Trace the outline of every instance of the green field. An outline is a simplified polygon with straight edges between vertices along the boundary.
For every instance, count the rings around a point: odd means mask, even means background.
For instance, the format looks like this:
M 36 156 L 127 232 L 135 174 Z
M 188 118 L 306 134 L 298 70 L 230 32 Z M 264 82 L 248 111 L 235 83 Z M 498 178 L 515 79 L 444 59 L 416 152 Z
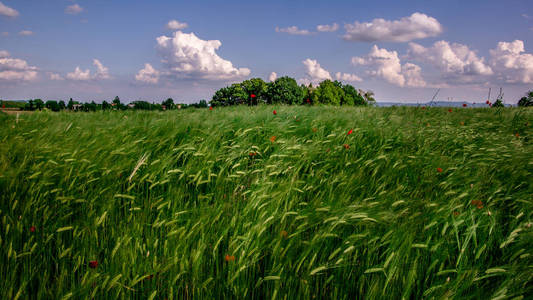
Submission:
M 0 114 L 0 299 L 51 298 L 213 299 L 217 298 L 294 299 L 402 299 L 528 299 L 533 295 L 533 110 L 512 108 L 500 109 L 465 109 L 397 107 L 386 108 L 261 106 L 156 112 L 36 113 L 17 116 Z

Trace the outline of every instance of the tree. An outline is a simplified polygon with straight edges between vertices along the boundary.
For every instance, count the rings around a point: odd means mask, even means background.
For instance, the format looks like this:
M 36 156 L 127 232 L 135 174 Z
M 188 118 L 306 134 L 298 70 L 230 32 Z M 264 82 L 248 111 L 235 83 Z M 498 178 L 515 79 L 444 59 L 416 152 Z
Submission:
M 104 100 L 102 103 L 102 110 L 107 110 L 111 109 L 111 105 L 106 101 Z
M 374 94 L 374 92 L 370 90 L 366 91 L 359 89 L 359 93 L 364 99 L 367 103 L 367 104 L 371 104 L 375 103 Z
M 67 107 L 69 110 L 73 110 L 75 102 L 74 102 L 72 98 L 70 98 L 70 100 L 68 102 Z
M 162 106 L 163 104 L 166 108 L 167 109 L 174 109 L 175 105 L 174 106 L 174 102 L 172 98 L 168 98 L 168 99 L 162 102 Z
M 367 104 L 364 98 L 360 94 L 352 85 L 347 84 L 342 86 L 342 88 L 344 92 L 344 96 L 341 100 L 341 105 L 365 105 Z
M 44 102 L 40 99 L 35 99 L 34 102 L 36 109 L 42 110 L 44 107 Z
M 343 86 L 337 81 L 333 82 L 330 80 L 323 80 L 316 89 L 313 94 L 313 101 L 317 103 L 325 104 L 340 105 L 341 100 L 344 96 L 344 90 L 339 86 Z
M 55 112 L 56 112 L 60 110 L 59 105 L 56 100 L 48 100 L 47 102 L 46 100 L 45 106 L 46 108 Z
M 266 102 L 270 104 L 278 103 L 293 104 L 298 104 L 302 103 L 304 95 L 304 91 L 300 87 L 294 79 L 287 76 L 277 78 L 274 82 L 270 82 L 267 87 L 266 94 Z
M 62 110 L 66 109 L 66 105 L 64 101 L 62 100 L 60 100 L 58 104 L 59 105 L 59 109 Z
M 259 101 L 265 102 L 265 93 L 267 89 L 267 84 L 260 78 L 251 78 L 253 79 L 246 80 L 244 81 L 240 84 L 242 89 L 247 96 L 250 97 L 250 104 L 255 105 L 257 105 Z M 251 95 L 255 95 L 255 97 L 251 97 Z
M 521 107 L 528 107 L 533 106 L 533 90 L 526 92 L 526 96 L 522 97 L 518 102 L 518 106 Z

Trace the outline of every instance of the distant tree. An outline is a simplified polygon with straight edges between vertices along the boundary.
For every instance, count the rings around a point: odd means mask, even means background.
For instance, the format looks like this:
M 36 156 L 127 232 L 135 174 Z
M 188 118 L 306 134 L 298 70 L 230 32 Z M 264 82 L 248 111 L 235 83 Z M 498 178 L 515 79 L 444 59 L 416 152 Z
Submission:
M 35 99 L 34 101 L 36 109 L 42 110 L 44 107 L 44 102 L 40 99 Z
M 366 91 L 359 89 L 359 94 L 363 97 L 367 104 L 374 104 L 375 102 L 374 96 L 374 92 L 370 90 Z
M 162 106 L 163 104 L 166 108 L 167 109 L 174 109 L 175 107 L 174 102 L 172 98 L 168 98 L 168 99 L 162 102 Z
M 46 108 L 55 112 L 56 112 L 60 110 L 59 105 L 56 100 L 48 100 L 47 102 L 46 100 L 45 106 Z
M 59 105 L 59 109 L 61 110 L 65 110 L 66 109 L 66 105 L 64 101 L 62 100 L 60 100 L 58 104 Z
M 106 101 L 104 100 L 102 103 L 102 110 L 107 110 L 111 109 L 111 105 Z
M 199 101 L 198 106 L 200 108 L 207 108 L 208 106 L 208 104 L 206 100 L 204 99 L 203 99 Z
M 270 104 L 278 103 L 293 104 L 299 104 L 303 102 L 304 92 L 294 79 L 286 76 L 276 79 L 275 81 L 268 84 L 265 96 L 266 98 L 266 102 Z
M 360 94 L 352 85 L 347 84 L 342 86 L 342 88 L 344 92 L 344 96 L 341 100 L 341 105 L 365 105 L 367 104 L 364 98 Z
M 267 84 L 260 78 L 251 78 L 251 79 L 243 81 L 240 85 L 249 100 L 251 105 L 256 105 L 260 102 L 265 102 L 265 93 L 267 90 Z M 252 97 L 253 94 L 256 97 Z
M 313 94 L 313 98 L 314 102 L 324 104 L 336 105 L 340 105 L 341 100 L 344 96 L 344 92 L 341 86 L 339 86 L 340 82 L 337 81 L 333 82 L 330 80 L 323 80 L 316 89 Z
M 68 102 L 67 107 L 69 110 L 73 110 L 75 102 L 74 102 L 72 98 L 70 98 L 70 100 Z
M 26 104 L 24 108 L 24 110 L 32 111 L 35 110 L 35 105 L 33 100 L 29 100 Z
M 521 107 L 528 107 L 533 106 L 533 89 L 532 91 L 528 91 L 526 94 L 526 96 L 522 97 L 518 102 L 518 106 Z

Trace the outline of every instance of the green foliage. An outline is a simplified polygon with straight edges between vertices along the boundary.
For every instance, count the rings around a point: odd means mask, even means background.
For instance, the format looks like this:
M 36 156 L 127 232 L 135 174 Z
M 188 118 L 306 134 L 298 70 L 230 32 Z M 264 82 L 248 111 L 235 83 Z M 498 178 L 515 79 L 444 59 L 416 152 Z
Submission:
M 35 104 L 36 109 L 41 110 L 45 107 L 44 104 L 44 102 L 40 99 L 35 99 L 34 101 L 33 99 L 34 106 Z
M 0 299 L 104 299 L 499 299 L 528 299 L 532 295 L 533 237 L 533 166 L 530 162 L 533 154 L 533 110 L 511 108 L 497 111 L 475 108 L 450 112 L 445 108 L 306 107 L 278 105 L 275 117 L 271 107 L 232 107 L 212 110 L 200 109 L 178 110 L 163 114 L 145 111 L 98 111 L 94 113 L 33 113 L 0 117 L 0 253 Z
M 267 104 L 277 104 L 281 103 L 286 104 L 301 104 L 303 100 L 304 92 L 298 85 L 295 79 L 286 76 L 275 79 L 277 80 L 268 84 L 267 89 L 265 96 Z
M 162 102 L 162 105 L 164 105 L 166 109 L 174 109 L 175 107 L 174 100 L 172 98 L 168 98 L 168 99 Z
M 526 94 L 526 96 L 522 97 L 518 102 L 518 106 L 522 107 L 526 107 L 533 106 L 533 89 L 532 91 L 528 91 Z

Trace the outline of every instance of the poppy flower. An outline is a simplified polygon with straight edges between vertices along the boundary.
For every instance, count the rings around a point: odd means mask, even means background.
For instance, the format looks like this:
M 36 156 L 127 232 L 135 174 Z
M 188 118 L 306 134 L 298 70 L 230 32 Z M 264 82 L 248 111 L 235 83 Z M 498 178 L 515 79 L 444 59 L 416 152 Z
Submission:
M 277 115 L 277 111 L 275 110 L 273 110 L 273 114 L 276 115 Z
M 225 256 L 225 260 L 226 262 L 235 261 L 235 256 L 231 255 L 226 254 L 228 255 Z
M 350 129 L 347 134 L 348 135 L 352 134 L 353 133 L 353 129 Z
M 288 232 L 284 230 L 283 229 L 280 233 L 280 236 L 284 238 L 287 238 L 288 234 Z
M 252 98 L 256 98 L 256 95 L 255 94 L 251 94 L 250 97 Z
M 465 103 L 462 104 L 463 107 L 467 107 L 467 104 Z
M 89 267 L 95 269 L 93 268 L 97 268 L 98 264 L 98 261 L 94 260 L 95 261 L 89 261 Z
M 270 139 L 271 142 L 275 142 L 276 138 L 276 136 L 272 136 Z
M 425 110 L 426 108 L 424 105 L 421 109 Z
M 32 232 L 32 233 L 36 231 L 36 230 L 35 226 L 31 226 L 30 228 L 30 232 Z
M 439 167 L 438 166 L 437 171 L 438 173 L 442 173 L 443 171 L 443 169 Z
M 454 216 L 458 216 L 460 213 L 458 211 L 454 211 L 453 214 Z
M 472 199 L 471 204 L 476 206 L 479 209 L 483 208 L 483 204 L 482 201 L 478 200 L 473 200 Z
M 488 100 L 487 99 L 486 104 L 489 104 L 491 102 Z
M 317 132 L 317 128 L 312 128 L 313 133 L 314 132 Z
M 257 155 L 257 153 L 255 152 L 250 152 L 249 155 L 251 157 L 253 157 Z
M 310 99 L 308 97 L 307 102 L 308 103 L 310 103 Z
M 449 112 L 451 113 L 452 111 L 451 107 L 448 111 Z
M 343 146 L 345 149 L 349 149 L 350 146 L 348 144 L 344 144 Z
M 519 135 L 520 137 L 519 133 L 515 133 L 515 135 L 518 139 Z
M 210 105 L 209 110 L 213 110 L 213 107 L 211 106 Z

